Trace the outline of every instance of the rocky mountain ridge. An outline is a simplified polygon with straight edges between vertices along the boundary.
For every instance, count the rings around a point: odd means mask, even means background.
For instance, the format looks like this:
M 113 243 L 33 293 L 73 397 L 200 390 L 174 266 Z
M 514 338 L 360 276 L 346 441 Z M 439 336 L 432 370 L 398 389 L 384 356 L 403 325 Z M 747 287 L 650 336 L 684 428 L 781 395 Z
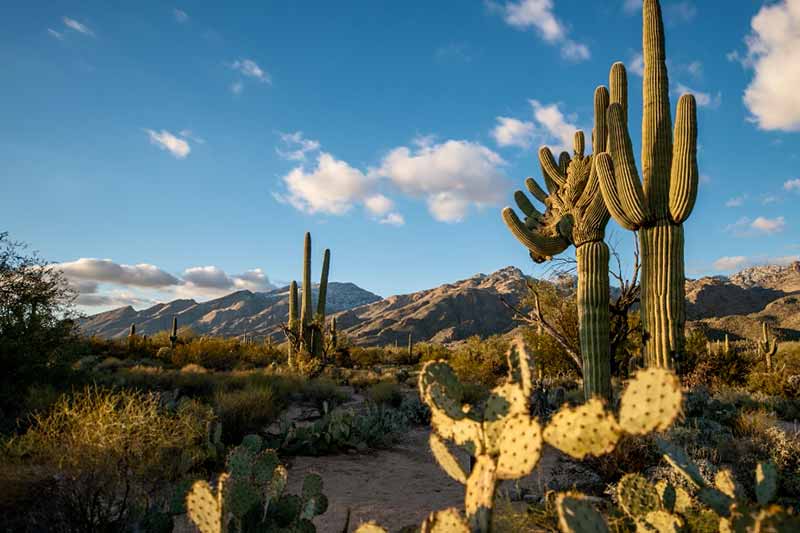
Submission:
M 516 267 L 507 267 L 490 274 L 478 274 L 469 278 L 418 292 L 381 298 L 350 283 L 333 283 L 329 284 L 328 313 L 336 316 L 339 329 L 355 342 L 367 345 L 405 343 L 410 332 L 415 341 L 448 342 L 462 340 L 472 335 L 484 336 L 509 332 L 518 325 L 500 298 L 516 305 L 527 292 L 524 273 Z M 773 265 L 749 268 L 731 276 L 713 276 L 686 281 L 687 313 L 690 327 L 703 327 L 716 339 L 728 332 L 736 338 L 755 338 L 762 321 L 770 323 L 784 339 L 800 338 L 800 261 L 786 266 Z M 190 327 L 198 333 L 213 335 L 268 335 L 278 342 L 283 340 L 281 325 L 286 322 L 288 311 L 288 286 L 264 293 L 240 291 L 201 304 L 191 300 L 178 300 L 139 311 L 126 307 L 88 317 L 82 324 L 84 333 L 110 337 L 124 337 L 131 323 L 136 323 L 139 333 L 150 334 L 169 328 L 173 316 L 178 316 L 180 325 Z M 565 287 L 569 280 L 561 279 L 557 283 Z

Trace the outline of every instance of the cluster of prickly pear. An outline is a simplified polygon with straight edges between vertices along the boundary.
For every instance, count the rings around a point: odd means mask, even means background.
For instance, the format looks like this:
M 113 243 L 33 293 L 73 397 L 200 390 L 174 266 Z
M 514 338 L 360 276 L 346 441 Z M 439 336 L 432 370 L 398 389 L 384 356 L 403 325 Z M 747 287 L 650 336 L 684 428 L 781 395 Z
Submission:
M 308 231 L 305 235 L 304 247 L 303 278 L 298 317 L 298 290 L 296 282 L 292 281 L 290 285 L 289 304 L 289 318 L 288 323 L 284 328 L 288 342 L 288 362 L 290 367 L 295 368 L 305 374 L 313 375 L 321 371 L 324 365 L 325 347 L 325 312 L 330 261 L 330 249 L 325 249 L 319 287 L 316 314 L 312 310 L 311 259 L 311 237 Z
M 764 358 L 767 372 L 772 372 L 773 368 L 773 357 L 777 352 L 778 344 L 776 338 L 771 338 L 767 323 L 762 323 L 762 337 L 757 343 L 757 348 L 759 356 Z
M 639 474 L 625 474 L 616 486 L 616 498 L 620 508 L 637 526 L 636 531 L 651 531 L 661 533 L 712 529 L 722 531 L 799 531 L 800 519 L 784 508 L 770 504 L 777 492 L 777 472 L 772 464 L 758 464 L 756 471 L 756 490 L 757 504 L 746 500 L 742 488 L 738 486 L 730 470 L 721 470 L 716 475 L 713 485 L 707 483 L 697 467 L 683 450 L 663 441 L 659 441 L 664 457 L 671 466 L 686 478 L 690 491 L 662 480 L 653 484 Z M 565 493 L 558 496 L 556 502 L 561 531 L 565 533 L 576 533 L 608 531 L 605 520 L 581 494 Z
M 577 459 L 610 452 L 624 434 L 640 435 L 668 428 L 681 412 L 682 396 L 678 379 L 668 370 L 656 368 L 640 371 L 631 379 L 622 396 L 618 416 L 607 411 L 604 401 L 596 397 L 580 407 L 563 406 L 543 430 L 537 421 L 529 415 L 529 402 L 532 391 L 530 357 L 521 342 L 517 342 L 508 353 L 510 371 L 508 380 L 492 390 L 487 400 L 479 406 L 462 405 L 463 388 L 450 366 L 441 361 L 429 362 L 422 369 L 419 379 L 420 394 L 431 410 L 432 431 L 430 438 L 431 450 L 440 465 L 450 477 L 466 485 L 465 504 L 465 518 L 455 508 L 432 514 L 423 526 L 423 531 L 489 531 L 496 485 L 499 480 L 520 478 L 532 472 L 539 460 L 544 441 Z M 446 444 L 447 440 L 466 449 L 474 458 L 472 471 L 468 474 Z M 365 527 L 375 528 L 379 526 L 371 524 Z M 378 530 L 364 529 L 361 533 Z
M 226 471 L 220 478 L 216 494 L 212 492 L 210 486 L 204 481 L 195 482 L 186 498 L 188 516 L 203 533 L 289 531 L 315 531 L 312 519 L 326 511 L 329 502 L 322 492 L 322 479 L 317 475 L 307 475 L 303 482 L 302 495 L 284 494 L 288 473 L 280 463 L 274 450 L 262 450 L 263 442 L 258 435 L 247 435 L 241 444 L 230 451 L 226 460 Z

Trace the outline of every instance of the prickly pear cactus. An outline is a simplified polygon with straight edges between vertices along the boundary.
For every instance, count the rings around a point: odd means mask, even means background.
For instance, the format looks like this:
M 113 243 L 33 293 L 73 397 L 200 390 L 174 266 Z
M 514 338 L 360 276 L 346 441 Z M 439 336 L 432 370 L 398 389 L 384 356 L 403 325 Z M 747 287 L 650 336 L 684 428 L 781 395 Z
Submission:
M 198 528 L 201 533 L 223 533 L 226 525 L 223 521 L 224 513 L 224 488 L 230 477 L 226 474 L 222 474 L 218 481 L 216 494 L 213 493 L 211 488 L 206 481 L 199 480 L 194 483 L 186 497 L 186 507 L 189 518 Z
M 607 533 L 609 530 L 604 517 L 597 511 L 594 508 L 588 500 L 585 495 L 575 492 L 564 493 L 558 494 L 556 498 L 556 507 L 559 519 L 559 527 L 563 533 Z

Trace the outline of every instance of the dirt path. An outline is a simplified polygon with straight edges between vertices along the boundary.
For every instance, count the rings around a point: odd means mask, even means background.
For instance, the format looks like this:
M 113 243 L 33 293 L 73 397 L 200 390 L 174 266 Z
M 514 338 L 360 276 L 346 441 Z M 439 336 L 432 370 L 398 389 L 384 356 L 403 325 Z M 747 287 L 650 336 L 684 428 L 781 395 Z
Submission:
M 374 520 L 393 533 L 406 525 L 418 525 L 433 510 L 454 506 L 463 507 L 464 487 L 445 474 L 433 458 L 428 445 L 429 428 L 415 428 L 408 432 L 403 440 L 390 449 L 377 451 L 369 454 L 350 454 L 316 457 L 296 457 L 290 466 L 288 492 L 299 494 L 305 474 L 316 473 L 323 477 L 324 491 L 330 500 L 327 512 L 314 520 L 318 533 L 340 533 L 344 525 L 347 509 L 351 510 L 350 531 L 354 531 L 360 523 Z M 548 449 L 535 472 L 523 481 L 523 485 L 535 492 L 542 487 L 558 461 L 556 452 Z M 464 453 L 463 459 L 465 468 L 467 457 Z

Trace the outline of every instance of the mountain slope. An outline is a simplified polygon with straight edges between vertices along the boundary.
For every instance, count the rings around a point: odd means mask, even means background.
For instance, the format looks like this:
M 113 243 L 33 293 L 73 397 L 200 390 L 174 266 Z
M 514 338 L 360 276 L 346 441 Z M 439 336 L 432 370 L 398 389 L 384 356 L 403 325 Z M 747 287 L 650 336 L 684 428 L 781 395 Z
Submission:
M 244 334 L 253 335 L 272 335 L 275 339 L 282 338 L 280 326 L 287 321 L 288 313 L 288 286 L 263 293 L 256 293 L 246 290 L 238 291 L 220 298 L 200 303 L 190 300 L 176 300 L 136 312 L 131 306 L 90 316 L 82 322 L 81 329 L 85 334 L 112 338 L 126 336 L 131 324 L 135 322 L 138 334 L 150 335 L 170 328 L 173 316 L 177 316 L 180 327 L 188 327 L 201 334 L 231 336 Z M 325 311 L 332 313 L 380 300 L 380 297 L 351 283 L 329 282 Z M 315 287 L 312 291 L 315 302 L 317 297 L 317 291 Z

